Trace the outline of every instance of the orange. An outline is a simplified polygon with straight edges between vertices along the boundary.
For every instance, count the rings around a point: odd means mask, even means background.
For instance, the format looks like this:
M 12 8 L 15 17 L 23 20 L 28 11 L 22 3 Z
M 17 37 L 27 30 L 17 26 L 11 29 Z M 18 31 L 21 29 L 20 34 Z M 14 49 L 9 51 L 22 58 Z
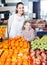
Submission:
M 3 46 L 2 43 L 0 43 L 0 50 Z
M 24 54 L 22 58 L 24 59 L 22 60 L 27 60 L 28 59 L 27 55 Z
M 19 46 L 19 42 L 17 40 L 15 43 L 15 47 L 18 47 Z
M 12 56 L 12 61 L 16 61 L 15 62 L 17 61 L 17 56 L 15 55 Z
M 4 34 L 6 32 L 6 28 L 3 28 L 1 29 Z
M 12 57 L 13 53 L 13 49 L 9 49 L 8 58 Z
M 22 61 L 22 57 L 18 56 L 18 61 Z
M 24 37 L 21 37 L 21 41 L 25 41 Z
M 22 47 L 21 49 L 20 47 L 19 53 L 23 53 L 24 52 Z
M 13 61 L 11 64 L 12 65 L 16 65 L 16 62 Z
M 19 39 L 22 37 L 18 36 L 15 38 Z
M 2 42 L 3 48 L 5 48 L 5 49 L 9 47 L 8 40 L 6 40 Z
M 12 56 L 12 61 L 11 65 L 16 65 L 17 61 L 17 56 L 15 55 Z
M 5 65 L 3 64 L 5 63 L 0 61 L 0 65 Z
M 18 62 L 17 65 L 22 65 L 22 62 Z
M 9 45 L 7 44 L 6 43 L 3 47 L 4 49 L 8 49 Z
M 18 45 L 17 50 L 19 54 L 21 48 L 20 48 Z
M 0 57 L 2 55 L 3 51 L 3 49 L 0 49 Z
M 25 40 L 24 43 L 23 47 L 26 48 L 27 48 L 27 42 Z
M 11 65 L 11 58 L 7 58 L 5 64 L 6 65 Z
M 0 65 L 4 65 L 4 60 L 3 62 L 2 58 L 0 58 Z
M 11 42 L 11 46 L 13 49 L 14 46 L 14 42 L 16 41 L 12 40 Z
M 11 48 L 14 50 L 17 48 L 14 46 Z
M 17 54 L 18 52 L 17 48 L 16 50 L 15 48 L 14 53 Z
M 20 47 L 23 47 L 23 43 L 22 40 L 19 44 Z
M 10 44 L 11 42 L 13 39 L 14 38 L 9 38 L 8 41 Z
M 2 57 L 0 58 L 4 58 L 8 56 L 8 51 L 6 49 L 6 52 L 5 50 L 1 56 Z M 3 59 L 3 60 L 4 60 L 5 59 Z
M 24 62 L 23 60 L 23 65 L 29 65 L 29 63 L 26 59 Z

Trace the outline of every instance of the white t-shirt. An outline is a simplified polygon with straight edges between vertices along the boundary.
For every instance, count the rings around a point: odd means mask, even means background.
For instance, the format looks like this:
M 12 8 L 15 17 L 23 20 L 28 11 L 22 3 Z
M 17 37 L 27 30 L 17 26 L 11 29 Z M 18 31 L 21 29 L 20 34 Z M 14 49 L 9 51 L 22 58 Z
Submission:
M 8 30 L 7 28 L 8 33 L 8 35 L 6 31 L 6 36 L 7 38 L 9 33 L 9 37 L 12 38 L 17 37 L 15 36 L 21 35 L 22 28 L 25 21 L 25 17 L 23 15 L 21 16 L 17 16 L 19 15 L 15 14 L 11 16 L 10 17 L 8 21 Z

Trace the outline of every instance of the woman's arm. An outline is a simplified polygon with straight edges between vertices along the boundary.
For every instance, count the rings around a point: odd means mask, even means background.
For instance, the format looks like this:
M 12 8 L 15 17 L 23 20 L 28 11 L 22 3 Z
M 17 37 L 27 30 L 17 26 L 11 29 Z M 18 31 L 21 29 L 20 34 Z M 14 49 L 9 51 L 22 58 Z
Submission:
M 12 22 L 13 18 L 11 15 L 8 20 L 8 22 L 5 35 L 6 38 L 9 38 L 9 34 L 11 27 Z

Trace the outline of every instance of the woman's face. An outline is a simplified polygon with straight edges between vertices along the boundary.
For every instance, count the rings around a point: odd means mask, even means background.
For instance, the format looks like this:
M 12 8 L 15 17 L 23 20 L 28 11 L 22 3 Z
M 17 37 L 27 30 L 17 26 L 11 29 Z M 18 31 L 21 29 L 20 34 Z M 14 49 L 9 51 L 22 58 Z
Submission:
M 24 13 L 24 5 L 23 4 L 19 4 L 17 8 L 18 13 L 21 15 Z

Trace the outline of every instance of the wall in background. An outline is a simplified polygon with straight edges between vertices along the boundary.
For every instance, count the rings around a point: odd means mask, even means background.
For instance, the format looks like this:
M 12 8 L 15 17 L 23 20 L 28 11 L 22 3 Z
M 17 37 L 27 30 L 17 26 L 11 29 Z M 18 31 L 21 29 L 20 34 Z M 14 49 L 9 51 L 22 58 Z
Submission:
M 36 18 L 36 12 L 32 12 L 34 11 L 33 6 L 33 2 L 37 2 L 36 3 L 40 0 L 3 0 L 5 1 L 1 0 L 3 5 L 3 2 L 6 4 L 4 5 L 1 7 L 0 6 L 0 11 L 4 11 L 9 10 L 13 15 L 15 13 L 16 7 L 16 3 L 19 2 L 23 2 L 25 6 L 24 5 L 25 10 L 25 14 L 28 15 L 29 18 L 34 18 L 32 17 Z M 37 9 L 37 11 L 38 11 L 38 10 Z M 35 14 L 34 15 L 34 13 L 35 13 Z

